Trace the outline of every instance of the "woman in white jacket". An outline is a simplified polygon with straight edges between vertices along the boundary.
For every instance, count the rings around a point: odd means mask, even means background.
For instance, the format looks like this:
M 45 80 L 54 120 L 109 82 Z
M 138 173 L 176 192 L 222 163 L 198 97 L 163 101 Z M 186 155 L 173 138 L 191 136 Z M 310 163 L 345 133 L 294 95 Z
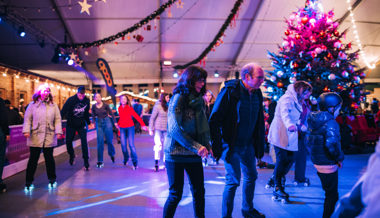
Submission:
M 57 136 L 58 138 L 62 135 L 61 116 L 58 106 L 53 102 L 53 98 L 50 92 L 50 88 L 48 86 L 42 85 L 33 96 L 33 102 L 30 103 L 25 113 L 23 128 L 23 133 L 27 140 L 27 144 L 30 148 L 30 153 L 26 173 L 26 181 L 25 190 L 29 192 L 33 187 L 32 183 L 34 179 L 34 175 L 37 167 L 40 154 L 42 149 L 44 155 L 48 179 L 49 179 L 49 188 L 53 188 L 56 187 L 56 176 L 55 163 L 53 155 L 53 147 L 57 145 Z
M 303 111 L 302 105 L 305 100 L 308 99 L 312 91 L 312 86 L 308 83 L 304 81 L 298 81 L 294 84 L 290 84 L 287 89 L 286 93 L 280 98 L 276 107 L 275 115 L 270 127 L 268 135 L 268 142 L 275 147 L 276 161 L 274 172 L 274 184 L 275 188 L 273 192 L 274 196 L 284 199 L 288 199 L 288 195 L 284 190 L 284 184 L 281 183 L 281 179 L 286 175 L 292 165 L 294 158 L 294 152 L 298 150 L 298 130 L 302 131 L 306 131 L 306 126 L 300 123 L 302 111 Z

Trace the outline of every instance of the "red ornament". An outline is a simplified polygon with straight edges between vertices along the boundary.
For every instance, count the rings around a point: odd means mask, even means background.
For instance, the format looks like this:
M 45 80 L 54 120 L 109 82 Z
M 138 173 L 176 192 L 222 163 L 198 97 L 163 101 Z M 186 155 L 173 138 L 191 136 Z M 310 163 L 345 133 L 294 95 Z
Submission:
M 310 20 L 306 17 L 302 17 L 301 20 L 302 23 L 304 24 L 308 23 L 308 20 Z
M 340 90 L 340 91 L 344 89 L 344 87 L 340 85 L 337 86 L 338 90 Z
M 322 37 L 324 37 L 326 33 L 323 31 L 322 31 L 318 34 Z
M 324 92 L 328 92 L 329 90 L 330 89 L 326 86 L 323 90 Z
M 125 40 L 125 36 L 122 36 L 122 40 Z
M 297 62 L 294 62 L 293 65 L 294 68 L 297 68 L 299 66 Z
M 352 45 L 351 42 L 347 44 L 347 48 L 351 49 Z
M 286 33 L 284 34 L 288 36 L 290 34 L 289 30 L 287 30 L 283 33 Z
M 277 87 L 282 88 L 284 86 L 282 82 L 278 82 L 277 85 Z
M 315 43 L 316 42 L 316 38 L 314 36 L 310 36 L 309 38 L 312 43 Z
M 327 58 L 331 59 L 332 58 L 332 54 L 330 53 L 328 53 L 327 56 Z
M 295 37 L 296 39 L 300 39 L 301 37 L 298 33 Z
M 118 45 L 118 42 L 116 41 L 113 43 L 116 45 Z
M 325 51 L 327 50 L 327 47 L 324 45 L 323 46 L 322 44 L 321 49 Z
M 335 30 L 334 33 L 334 34 L 337 38 L 339 35 L 339 31 Z
M 150 31 L 151 29 L 151 25 L 147 25 L 146 28 L 147 31 Z
M 141 35 L 136 35 L 135 39 L 139 42 L 142 42 L 144 39 L 145 38 Z

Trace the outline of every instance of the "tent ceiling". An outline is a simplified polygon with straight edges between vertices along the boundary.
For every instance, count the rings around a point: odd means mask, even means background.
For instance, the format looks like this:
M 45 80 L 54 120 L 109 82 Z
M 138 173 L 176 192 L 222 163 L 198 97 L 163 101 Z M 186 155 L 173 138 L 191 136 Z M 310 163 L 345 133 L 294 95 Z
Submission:
M 167 0 L 109 0 L 105 3 L 101 1 L 87 0 L 92 5 L 90 17 L 85 13 L 80 14 L 80 7 L 77 0 L 33 0 L 33 5 L 27 0 L 0 0 L 0 13 L 5 11 L 3 6 L 7 6 L 8 14 L 7 18 L 0 23 L 0 62 L 25 69 L 74 84 L 87 84 L 89 80 L 84 73 L 64 64 L 53 64 L 51 61 L 56 43 L 64 43 L 66 33 L 68 42 L 72 41 L 76 43 L 94 41 L 114 34 L 128 28 L 155 10 Z M 170 59 L 174 65 L 187 63 L 199 56 L 212 40 L 228 15 L 234 4 L 233 0 L 183 0 L 184 5 L 183 9 L 179 9 L 175 6 L 171 7 L 172 17 L 168 17 L 167 12 L 163 13 L 158 24 L 160 30 L 138 31 L 144 38 L 144 42 L 140 43 L 133 39 L 118 40 L 118 45 L 112 43 L 96 48 L 89 49 L 86 56 L 83 51 L 79 54 L 84 61 L 84 68 L 91 74 L 98 78 L 95 83 L 101 83 L 101 77 L 95 65 L 97 58 L 101 57 L 109 62 L 116 84 L 145 83 L 157 83 L 160 78 L 160 61 Z M 285 27 L 284 18 L 288 17 L 291 12 L 304 5 L 305 0 L 246 0 L 242 5 L 235 28 L 228 28 L 225 34 L 224 43 L 207 56 L 206 67 L 210 74 L 210 81 L 216 82 L 224 80 L 233 69 L 231 65 L 236 64 L 238 68 L 249 62 L 256 62 L 260 64 L 266 69 L 270 69 L 270 62 L 267 57 L 267 51 L 277 51 L 277 45 L 281 43 Z M 370 61 L 380 61 L 380 14 L 376 12 L 380 6 L 380 0 L 362 0 L 354 11 L 358 29 L 364 49 Z M 341 18 L 347 11 L 347 5 L 346 0 L 321 0 L 325 10 L 334 9 L 335 18 Z M 171 68 L 165 68 L 162 77 L 164 82 L 174 82 Z M 17 34 L 17 28 L 21 24 L 25 26 L 27 36 L 21 39 Z M 341 24 L 340 31 L 351 26 L 349 17 Z M 346 37 L 347 42 L 355 40 L 351 30 Z M 213 78 L 213 73 L 216 69 L 221 74 L 221 78 Z M 371 78 L 380 78 L 377 71 L 371 74 Z M 46 45 L 42 48 L 39 44 L 44 39 Z M 365 64 L 361 59 L 358 63 L 363 68 Z M 53 11 L 54 5 L 58 7 L 58 11 Z M 354 42 L 353 48 L 358 49 Z

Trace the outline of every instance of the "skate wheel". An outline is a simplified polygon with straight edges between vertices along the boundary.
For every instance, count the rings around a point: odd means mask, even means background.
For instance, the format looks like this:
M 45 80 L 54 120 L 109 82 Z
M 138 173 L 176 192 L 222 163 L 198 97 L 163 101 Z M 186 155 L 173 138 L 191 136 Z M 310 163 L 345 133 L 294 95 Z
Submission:
M 306 187 L 309 187 L 311 185 L 308 183 L 304 183 L 305 188 Z
M 265 189 L 270 189 L 272 187 L 269 185 L 265 185 Z
M 286 204 L 288 201 L 285 199 L 281 199 L 281 202 L 282 204 Z
M 272 201 L 276 201 L 278 198 L 276 196 L 272 196 L 271 200 L 272 198 Z
M 298 186 L 298 183 L 297 182 L 293 182 L 294 187 L 295 186 Z

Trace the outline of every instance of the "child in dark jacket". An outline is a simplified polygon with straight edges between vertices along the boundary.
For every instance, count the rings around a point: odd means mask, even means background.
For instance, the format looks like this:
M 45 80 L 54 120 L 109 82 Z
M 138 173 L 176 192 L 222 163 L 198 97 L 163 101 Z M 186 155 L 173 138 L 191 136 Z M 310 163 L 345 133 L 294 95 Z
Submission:
M 325 196 L 323 218 L 330 217 L 334 210 L 336 202 L 339 198 L 338 191 L 338 168 L 341 168 L 344 155 L 341 149 L 339 126 L 335 119 L 339 113 L 342 103 L 342 99 L 338 94 L 330 92 L 321 94 L 318 100 L 320 110 L 316 112 L 311 113 L 308 119 L 308 124 L 309 130 L 307 139 L 311 149 L 311 159 L 317 171 L 317 173 L 321 181 L 323 190 L 325 191 Z

